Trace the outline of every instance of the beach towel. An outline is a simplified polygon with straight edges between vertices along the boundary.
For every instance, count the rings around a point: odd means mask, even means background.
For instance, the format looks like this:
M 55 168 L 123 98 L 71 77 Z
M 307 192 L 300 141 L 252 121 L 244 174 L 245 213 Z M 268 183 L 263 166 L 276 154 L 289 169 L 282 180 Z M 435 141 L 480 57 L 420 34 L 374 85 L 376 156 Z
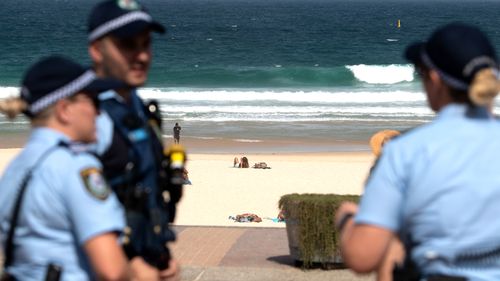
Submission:
M 243 213 L 245 214 L 236 215 L 236 217 L 232 216 L 229 216 L 229 219 L 231 219 L 235 221 L 236 222 L 262 222 L 262 217 L 261 219 L 258 215 L 250 213 Z
M 264 162 L 258 162 L 260 163 L 255 163 L 253 166 L 253 168 L 260 169 L 271 169 L 271 167 L 268 167 L 266 163 Z

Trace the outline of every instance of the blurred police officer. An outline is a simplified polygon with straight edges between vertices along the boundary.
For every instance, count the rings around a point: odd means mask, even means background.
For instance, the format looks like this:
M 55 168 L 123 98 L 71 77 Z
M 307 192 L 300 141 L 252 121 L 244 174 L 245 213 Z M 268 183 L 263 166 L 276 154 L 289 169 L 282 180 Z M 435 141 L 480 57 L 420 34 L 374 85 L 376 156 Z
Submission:
M 356 272 L 369 272 L 381 265 L 390 243 L 397 234 L 404 242 L 407 255 L 406 270 L 401 271 L 394 277 L 406 280 L 444 280 L 449 281 L 500 280 L 500 222 L 497 217 L 500 212 L 500 141 L 500 123 L 491 113 L 492 100 L 499 92 L 499 62 L 493 46 L 484 33 L 474 26 L 458 23 L 454 23 L 438 28 L 426 42 L 415 43 L 407 48 L 405 55 L 420 74 L 430 108 L 439 114 L 431 123 L 406 133 L 386 145 L 379 161 L 368 181 L 359 209 L 352 203 L 344 203 L 337 213 L 337 225 L 341 232 L 341 249 L 346 263 Z
M 153 20 L 146 10 L 136 1 L 111 0 L 98 3 L 90 13 L 88 27 L 89 54 L 94 64 L 94 68 L 98 76 L 115 78 L 126 83 L 128 87 L 122 90 L 105 92 L 100 95 L 102 113 L 98 121 L 99 146 L 98 151 L 103 163 L 105 175 L 118 195 L 120 200 L 125 205 L 128 227 L 125 239 L 125 250 L 131 261 L 133 271 L 140 280 L 153 280 L 158 279 L 173 280 L 179 277 L 176 263 L 171 258 L 166 243 L 175 239 L 175 235 L 168 227 L 169 221 L 173 220 L 174 202 L 180 198 L 180 194 L 170 194 L 170 205 L 166 204 L 162 172 L 163 148 L 157 104 L 146 106 L 137 94 L 136 88 L 142 86 L 146 81 L 151 61 L 151 51 L 152 31 L 164 33 L 166 28 Z
M 96 98 L 98 92 L 118 86 L 120 82 L 97 79 L 96 74 L 65 58 L 54 56 L 39 61 L 28 70 L 24 78 L 20 98 L 1 102 L 0 110 L 12 117 L 23 111 L 31 121 L 32 130 L 26 146 L 9 165 L 0 181 L 0 227 L 5 253 L 5 271 L 13 278 L 20 280 L 48 280 L 127 280 L 128 268 L 126 257 L 118 242 L 118 236 L 125 226 L 125 217 L 122 207 L 101 174 L 101 164 L 92 154 L 82 151 L 79 144 L 94 142 L 96 138 L 95 119 L 97 115 Z

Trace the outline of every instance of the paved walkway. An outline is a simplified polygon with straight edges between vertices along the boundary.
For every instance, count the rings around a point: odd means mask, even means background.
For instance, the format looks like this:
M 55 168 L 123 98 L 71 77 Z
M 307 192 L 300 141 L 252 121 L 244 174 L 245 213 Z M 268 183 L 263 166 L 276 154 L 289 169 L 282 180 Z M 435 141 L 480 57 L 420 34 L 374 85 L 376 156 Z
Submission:
M 346 269 L 336 270 L 325 270 L 317 269 L 304 271 L 299 268 L 295 267 L 295 262 L 289 255 L 288 242 L 285 228 L 222 227 L 180 226 L 174 226 L 179 239 L 171 247 L 173 254 L 182 266 L 182 281 L 321 281 L 325 280 L 344 281 L 371 281 L 375 280 L 374 276 L 358 276 Z M 0 273 L 2 259 L 0 254 Z
M 174 226 L 178 236 L 178 241 L 171 245 L 172 253 L 182 266 L 182 280 L 191 281 L 226 281 L 240 280 L 244 281 L 305 280 L 336 280 L 343 281 L 374 280 L 373 276 L 356 276 L 348 270 L 323 270 L 319 269 L 303 271 L 295 266 L 295 261 L 289 256 L 288 242 L 285 228 L 222 227 L 182 226 Z

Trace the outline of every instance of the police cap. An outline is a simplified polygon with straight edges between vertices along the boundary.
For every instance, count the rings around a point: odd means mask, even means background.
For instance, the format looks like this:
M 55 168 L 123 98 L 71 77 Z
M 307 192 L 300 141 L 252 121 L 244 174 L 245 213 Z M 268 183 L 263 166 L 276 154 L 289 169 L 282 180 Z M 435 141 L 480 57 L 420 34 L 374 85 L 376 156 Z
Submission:
M 41 59 L 31 66 L 26 73 L 23 80 L 21 90 L 21 99 L 25 101 L 28 105 L 27 111 L 25 113 L 29 116 L 33 116 L 58 101 L 76 94 L 80 92 L 84 92 L 93 96 L 97 96 L 100 92 L 112 89 L 123 87 L 123 83 L 115 80 L 105 79 L 98 79 L 94 71 L 87 69 L 80 65 L 66 58 L 59 56 L 52 56 Z
M 415 64 L 422 64 L 429 68 L 436 70 L 447 84 L 458 90 L 466 90 L 471 82 L 476 72 L 484 68 L 492 68 L 498 71 L 498 60 L 493 46 L 485 34 L 476 27 L 470 25 L 456 22 L 446 25 L 437 29 L 426 42 L 417 42 L 408 46 L 404 54 L 405 58 Z
M 160 33 L 165 33 L 165 29 L 163 25 L 153 20 L 150 14 L 135 0 L 109 0 L 97 4 L 91 11 L 88 21 L 88 41 L 92 42 L 104 36 L 111 34 L 120 38 L 125 38 L 132 37 L 149 28 L 153 31 Z

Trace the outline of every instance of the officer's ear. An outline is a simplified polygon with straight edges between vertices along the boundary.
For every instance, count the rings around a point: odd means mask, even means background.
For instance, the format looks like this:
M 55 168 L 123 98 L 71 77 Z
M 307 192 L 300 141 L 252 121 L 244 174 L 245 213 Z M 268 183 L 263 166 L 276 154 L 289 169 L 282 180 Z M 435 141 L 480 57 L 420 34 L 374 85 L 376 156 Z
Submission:
M 441 111 L 439 110 L 453 101 L 450 92 L 450 88 L 442 79 L 439 73 L 436 70 L 432 69 L 429 72 L 428 85 L 426 89 L 428 100 L 432 110 L 436 112 Z
M 428 75 L 429 78 L 432 83 L 440 87 L 443 87 L 443 83 L 444 84 L 439 74 L 436 70 L 432 69 L 430 69 Z
M 100 39 L 96 40 L 91 43 L 90 44 L 88 49 L 89 55 L 94 63 L 95 64 L 99 64 L 101 63 L 103 59 L 102 50 L 102 41 L 103 40 Z
M 59 123 L 64 124 L 68 124 L 68 123 L 71 119 L 71 112 L 69 109 L 69 107 L 71 103 L 68 99 L 62 99 L 58 101 L 57 101 L 54 106 L 54 111 L 55 117 L 58 121 Z

